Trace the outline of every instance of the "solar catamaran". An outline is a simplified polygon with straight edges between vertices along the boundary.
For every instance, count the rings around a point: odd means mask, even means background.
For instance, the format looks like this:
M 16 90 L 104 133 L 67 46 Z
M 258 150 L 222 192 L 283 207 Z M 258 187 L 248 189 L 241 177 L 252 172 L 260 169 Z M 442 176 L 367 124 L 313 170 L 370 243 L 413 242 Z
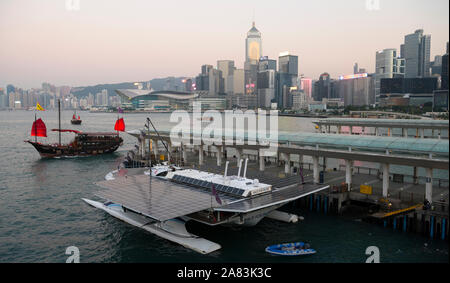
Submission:
M 318 184 L 308 184 L 301 182 L 283 187 L 276 187 L 270 184 L 262 183 L 257 179 L 246 178 L 248 159 L 245 160 L 245 166 L 241 158 L 237 175 L 227 176 L 229 161 L 226 162 L 224 175 L 192 169 L 186 169 L 170 171 L 163 177 L 151 178 L 145 174 L 117 177 L 110 180 L 102 181 L 95 183 L 103 189 L 94 194 L 107 202 L 100 202 L 87 199 L 82 199 L 87 203 L 108 213 L 117 218 L 163 238 L 203 254 L 211 253 L 221 248 L 220 244 L 199 237 L 188 232 L 185 226 L 186 221 L 196 221 L 208 226 L 227 225 L 254 226 L 265 217 L 287 222 L 297 222 L 298 216 L 276 210 L 289 202 L 328 188 L 328 185 Z

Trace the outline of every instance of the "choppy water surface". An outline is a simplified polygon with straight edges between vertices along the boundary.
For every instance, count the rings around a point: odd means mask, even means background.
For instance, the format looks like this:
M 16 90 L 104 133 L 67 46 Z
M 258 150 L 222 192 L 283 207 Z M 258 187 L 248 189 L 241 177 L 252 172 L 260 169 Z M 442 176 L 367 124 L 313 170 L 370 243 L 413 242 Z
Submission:
M 85 204 L 80 198 L 95 198 L 93 193 L 99 189 L 92 183 L 103 179 L 106 173 L 117 166 L 118 161 L 135 143 L 135 139 L 124 134 L 125 145 L 115 154 L 93 157 L 54 159 L 41 159 L 33 147 L 23 141 L 29 138 L 31 124 L 34 119 L 34 111 L 0 112 L 0 262 L 66 262 L 65 249 L 72 245 L 79 248 L 81 262 L 269 262 L 365 262 L 365 249 L 369 246 L 376 246 L 380 248 L 382 262 L 448 262 L 448 243 L 440 240 L 431 240 L 422 236 L 395 231 L 363 222 L 310 212 L 301 212 L 306 220 L 298 224 L 287 224 L 265 219 L 255 227 L 243 228 L 209 227 L 194 223 L 188 225 L 188 229 L 201 236 L 218 243 L 224 248 L 212 255 L 201 255 L 131 226 Z M 63 128 L 80 129 L 86 131 L 111 131 L 117 114 L 79 112 L 84 123 L 80 126 L 70 125 L 71 112 L 63 112 Z M 263 249 L 270 244 L 307 240 L 319 253 L 305 257 L 279 257 L 266 254 Z M 313 131 L 314 127 L 309 118 L 280 118 L 280 130 Z M 127 114 L 125 118 L 127 129 L 140 128 L 145 124 L 145 114 Z M 57 112 L 47 111 L 38 113 L 47 125 L 47 129 L 57 128 Z M 151 114 L 156 127 L 169 127 L 168 114 Z M 48 132 L 48 140 L 56 142 L 58 135 L 54 132 Z M 69 140 L 72 134 L 63 134 L 63 140 Z

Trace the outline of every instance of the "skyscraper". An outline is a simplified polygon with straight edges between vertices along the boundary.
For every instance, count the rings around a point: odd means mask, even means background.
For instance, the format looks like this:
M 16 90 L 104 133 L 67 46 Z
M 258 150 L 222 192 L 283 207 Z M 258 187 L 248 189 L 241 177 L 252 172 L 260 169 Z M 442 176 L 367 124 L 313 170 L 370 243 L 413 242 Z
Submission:
M 258 63 L 262 55 L 262 47 L 261 34 L 255 26 L 255 22 L 253 22 L 252 27 L 247 33 L 246 42 L 246 59 L 244 64 L 245 76 L 245 86 L 247 94 L 255 94 L 257 81 Z
M 312 79 L 310 78 L 301 78 L 300 87 L 308 98 L 312 98 Z
M 217 69 L 221 71 L 224 83 L 224 93 L 229 94 L 233 93 L 233 88 L 232 79 L 233 73 L 235 68 L 234 61 L 230 60 L 220 60 L 218 61 L 217 62 Z
M 252 28 L 247 32 L 246 45 L 246 62 L 248 62 L 253 61 L 256 65 L 262 55 L 262 49 L 261 34 L 257 28 L 255 26 L 255 22 L 252 23 Z
M 380 89 L 380 80 L 383 78 L 391 78 L 404 77 L 405 67 L 405 59 L 397 57 L 397 49 L 385 49 L 382 51 L 377 51 L 376 54 L 375 79 L 375 99 L 377 103 L 379 101 Z
M 282 73 L 287 73 L 292 76 L 297 77 L 298 75 L 298 56 L 288 54 L 290 53 L 288 52 L 281 52 L 279 56 L 279 72 Z
M 404 50 L 405 64 L 405 78 L 424 77 L 430 77 L 430 55 L 431 39 L 431 35 L 423 35 L 423 29 L 415 30 L 415 33 L 411 34 L 405 36 Z
M 441 89 L 446 90 L 448 90 L 449 89 L 448 84 L 449 86 L 449 82 L 448 63 L 448 53 L 446 53 L 446 54 L 442 56 L 441 75 L 441 80 L 442 78 L 441 85 Z
M 276 98 L 278 105 L 280 109 L 292 107 L 292 98 L 290 92 L 291 87 L 297 86 L 296 85 L 298 74 L 298 56 L 292 55 L 287 52 L 282 52 L 279 56 L 279 62 L 277 78 L 277 87 Z
M 264 56 L 260 58 L 258 67 L 258 71 L 272 70 L 276 71 L 276 60 L 270 59 L 266 56 Z
M 322 101 L 323 98 L 331 98 L 331 87 L 330 83 L 331 83 L 330 75 L 328 73 L 324 73 L 320 75 L 319 79 L 314 85 L 314 100 L 317 101 Z

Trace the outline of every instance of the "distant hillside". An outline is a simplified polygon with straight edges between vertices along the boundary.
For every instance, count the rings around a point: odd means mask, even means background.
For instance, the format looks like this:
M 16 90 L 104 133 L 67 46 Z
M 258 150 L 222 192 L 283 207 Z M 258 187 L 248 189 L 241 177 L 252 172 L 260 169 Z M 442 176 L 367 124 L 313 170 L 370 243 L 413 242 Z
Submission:
M 94 95 L 100 92 L 104 89 L 108 90 L 108 95 L 115 95 L 115 89 L 132 89 L 137 87 L 133 84 L 136 82 L 123 82 L 125 83 L 107 84 L 101 84 L 93 86 L 89 86 L 77 87 L 72 88 L 71 93 L 75 96 L 79 98 L 84 97 L 89 95 L 89 93 Z M 151 88 L 156 91 L 161 90 L 165 90 L 184 91 L 184 85 L 181 81 L 186 77 L 168 77 L 166 78 L 158 78 L 150 80 Z M 145 86 L 148 81 L 144 81 L 139 83 L 141 83 Z

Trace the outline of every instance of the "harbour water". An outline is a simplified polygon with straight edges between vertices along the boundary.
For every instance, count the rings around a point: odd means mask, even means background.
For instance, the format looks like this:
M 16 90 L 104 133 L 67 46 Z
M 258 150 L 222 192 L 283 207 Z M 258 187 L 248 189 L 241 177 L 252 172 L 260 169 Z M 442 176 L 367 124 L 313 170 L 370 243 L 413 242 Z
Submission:
M 33 111 L 0 111 L 0 262 L 65 262 L 68 256 L 65 252 L 67 247 L 76 246 L 80 250 L 80 262 L 364 262 L 368 256 L 365 252 L 368 246 L 378 246 L 381 262 L 448 262 L 448 242 L 419 235 L 395 231 L 353 219 L 305 211 L 297 212 L 306 219 L 298 224 L 288 224 L 266 219 L 253 228 L 242 228 L 212 227 L 188 223 L 188 227 L 193 233 L 220 244 L 223 249 L 210 255 L 201 255 L 131 226 L 85 204 L 80 198 L 95 198 L 94 192 L 99 189 L 93 182 L 103 180 L 106 173 L 116 168 L 121 157 L 136 144 L 136 139 L 123 133 L 124 145 L 114 154 L 92 157 L 53 159 L 41 159 L 33 147 L 23 141 L 30 138 L 30 128 L 35 116 Z M 62 114 L 62 128 L 79 129 L 83 131 L 112 131 L 117 114 L 79 112 L 83 122 L 81 126 L 70 125 L 71 112 L 67 111 Z M 268 245 L 295 241 L 307 241 L 319 252 L 315 255 L 304 257 L 280 257 L 267 254 L 263 249 Z M 280 130 L 314 131 L 314 126 L 309 118 L 280 117 Z M 52 110 L 38 113 L 47 125 L 48 135 L 47 141 L 57 142 L 58 134 L 49 130 L 57 127 L 57 113 Z M 126 114 L 125 119 L 127 129 L 143 128 L 147 114 Z M 167 128 L 169 114 L 150 114 L 154 123 L 158 128 Z M 63 141 L 69 141 L 73 134 L 63 134 Z

